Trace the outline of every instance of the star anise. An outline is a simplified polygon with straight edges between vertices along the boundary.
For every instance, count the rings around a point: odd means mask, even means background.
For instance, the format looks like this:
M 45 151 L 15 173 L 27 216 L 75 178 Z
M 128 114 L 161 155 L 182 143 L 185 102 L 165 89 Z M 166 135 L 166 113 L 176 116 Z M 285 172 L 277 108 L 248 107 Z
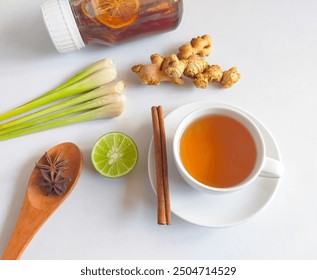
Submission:
M 53 175 L 58 173 L 59 172 L 65 172 L 67 169 L 66 165 L 70 162 L 67 160 L 62 160 L 62 153 L 60 152 L 59 151 L 53 160 L 50 156 L 49 156 L 47 152 L 45 152 L 45 155 L 47 163 L 48 164 L 44 164 L 36 163 L 36 166 L 41 170 L 50 174 L 50 175 L 52 179 Z
M 41 169 L 42 179 L 39 183 L 38 185 L 45 188 L 46 190 L 46 195 L 48 195 L 52 193 L 53 192 L 60 196 L 64 194 L 65 193 L 67 189 L 67 185 L 71 180 L 72 179 L 68 178 L 62 176 L 62 171 L 59 171 L 52 176 L 44 170 Z

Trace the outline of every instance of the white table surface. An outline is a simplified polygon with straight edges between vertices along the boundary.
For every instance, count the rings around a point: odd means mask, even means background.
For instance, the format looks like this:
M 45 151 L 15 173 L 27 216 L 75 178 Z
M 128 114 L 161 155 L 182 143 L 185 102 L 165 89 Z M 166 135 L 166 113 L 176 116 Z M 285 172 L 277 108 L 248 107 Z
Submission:
M 111 57 L 117 62 L 118 78 L 128 82 L 126 111 L 117 119 L 79 124 L 22 137 L 0 143 L 0 256 L 4 251 L 17 220 L 29 178 L 35 163 L 44 151 L 60 143 L 68 141 L 76 143 L 84 154 L 84 163 L 82 175 L 75 189 L 63 204 L 37 233 L 23 254 L 21 259 L 317 259 L 317 148 L 316 111 L 317 101 L 316 67 L 317 57 L 317 2 L 313 0 L 260 0 L 256 1 L 204 0 L 194 1 L 184 0 L 184 13 L 181 25 L 175 31 L 132 42 L 113 48 L 93 46 L 68 54 L 58 54 L 52 44 L 43 23 L 39 7 L 42 0 L 25 1 L 24 0 L 0 1 L 0 112 L 6 111 L 29 100 L 54 87 L 79 70 L 93 62 L 106 57 Z M 270 130 L 279 146 L 285 167 L 285 175 L 281 180 L 277 194 L 267 208 L 253 219 L 234 227 L 216 229 L 196 226 L 174 216 L 170 227 L 156 225 L 156 197 L 151 188 L 147 172 L 147 153 L 152 133 L 150 109 L 152 105 L 163 105 L 166 114 L 182 105 L 196 101 L 208 101 L 223 102 L 241 107 L 258 117 Z M 133 64 L 147 63 L 152 52 L 167 55 L 192 38 L 209 32 L 213 39 L 213 52 L 207 59 L 210 63 L 220 64 L 224 69 L 237 66 L 242 78 L 232 89 L 222 89 L 212 86 L 205 90 L 196 89 L 189 83 L 181 87 L 169 83 L 156 87 L 141 86 L 130 68 Z M 98 137 L 112 130 L 125 132 L 135 140 L 139 149 L 139 162 L 133 173 L 121 179 L 109 180 L 98 175 L 93 169 L 90 159 L 91 149 Z

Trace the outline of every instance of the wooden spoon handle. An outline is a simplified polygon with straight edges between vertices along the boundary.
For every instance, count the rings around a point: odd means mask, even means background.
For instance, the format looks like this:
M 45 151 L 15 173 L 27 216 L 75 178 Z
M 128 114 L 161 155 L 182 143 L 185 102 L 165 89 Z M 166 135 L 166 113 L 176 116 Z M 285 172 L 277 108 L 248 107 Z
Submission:
M 62 154 L 66 156 L 66 159 L 72 163 L 65 172 L 65 177 L 70 178 L 71 182 L 66 192 L 63 196 L 53 195 L 45 196 L 42 190 L 39 188 L 38 183 L 41 176 L 41 173 L 37 167 L 35 167 L 30 177 L 27 190 L 20 215 L 14 231 L 2 258 L 8 260 L 18 259 L 21 255 L 28 244 L 40 228 L 54 212 L 63 202 L 72 191 L 74 188 L 80 176 L 82 168 L 83 158 L 81 151 L 75 144 L 68 142 L 57 145 L 47 152 L 51 158 L 56 158 L 57 154 Z M 46 155 L 43 155 L 39 161 L 39 163 L 45 163 Z
M 2 258 L 4 260 L 14 260 L 19 259 L 25 249 L 36 233 L 39 229 L 44 223 L 48 217 L 44 217 L 41 211 L 37 209 L 32 207 L 27 199 L 23 205 L 20 215 L 13 233 L 9 242 Z

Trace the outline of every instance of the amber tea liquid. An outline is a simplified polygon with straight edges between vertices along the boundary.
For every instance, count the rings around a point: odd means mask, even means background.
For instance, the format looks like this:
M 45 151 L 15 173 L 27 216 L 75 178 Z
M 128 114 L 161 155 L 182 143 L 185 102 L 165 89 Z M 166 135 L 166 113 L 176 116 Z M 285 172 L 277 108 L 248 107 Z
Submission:
M 255 165 L 256 161 L 256 145 L 249 131 L 238 121 L 230 117 L 222 115 L 209 115 L 200 118 L 191 123 L 185 130 L 180 141 L 180 157 L 185 168 L 190 175 L 200 182 L 208 186 L 223 188 L 230 187 L 238 184 L 248 177 Z
M 155 33 L 171 30 L 177 27 L 180 22 L 182 14 L 182 0 L 118 0 L 114 1 L 106 0 L 71 0 L 73 12 L 81 35 L 83 39 L 86 43 L 97 43 L 109 45 L 114 45 L 130 39 Z

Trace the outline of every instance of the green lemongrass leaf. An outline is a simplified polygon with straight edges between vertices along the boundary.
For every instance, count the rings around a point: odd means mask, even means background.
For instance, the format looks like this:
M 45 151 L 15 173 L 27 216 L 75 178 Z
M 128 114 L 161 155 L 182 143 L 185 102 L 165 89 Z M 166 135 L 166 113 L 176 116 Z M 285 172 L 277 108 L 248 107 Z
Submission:
M 0 114 L 0 121 L 2 121 L 16 116 L 42 106 L 46 105 L 55 101 L 63 99 L 71 96 L 89 91 L 99 87 L 112 81 L 116 78 L 117 73 L 115 68 L 109 68 L 103 69 L 98 71 L 83 79 L 73 84 L 58 91 L 56 91 L 50 94 L 33 100 L 10 111 L 2 114 Z
M 49 95 L 54 92 L 58 91 L 71 85 L 87 77 L 93 73 L 103 69 L 111 68 L 115 68 L 115 64 L 113 60 L 111 59 L 103 59 L 101 60 L 96 62 L 90 65 L 72 77 L 68 80 L 66 82 L 50 91 L 49 91 L 42 95 L 43 96 Z M 41 97 L 36 98 L 37 99 Z
M 49 107 L 14 120 L 0 125 L 0 135 L 17 129 L 16 126 L 23 123 L 43 116 L 66 108 L 71 106 L 76 105 L 89 100 L 95 99 L 99 97 L 111 94 L 123 94 L 126 89 L 126 83 L 123 81 L 119 81 L 117 82 L 113 82 L 103 85 L 100 87 L 86 93 L 78 96 L 59 103 Z M 16 127 L 12 130 L 6 130 L 12 127 Z
M 122 103 L 125 101 L 125 95 L 117 93 L 107 95 L 91 100 L 79 104 L 74 106 L 65 108 L 64 110 L 60 110 L 44 116 L 25 122 L 0 130 L 0 135 L 2 135 L 15 131 L 27 128 L 33 126 L 41 124 L 45 124 L 47 122 L 69 115 L 76 113 L 85 111 L 101 107 L 109 104 Z
M 68 125 L 97 119 L 110 118 L 120 116 L 124 110 L 124 106 L 125 102 L 119 103 L 114 103 L 95 109 L 79 114 L 73 115 L 63 118 L 58 119 L 47 123 L 16 131 L 2 135 L 0 135 L 0 141 L 2 141 L 34 133 L 39 132 L 46 130 Z M 124 95 L 121 96 L 124 97 Z

